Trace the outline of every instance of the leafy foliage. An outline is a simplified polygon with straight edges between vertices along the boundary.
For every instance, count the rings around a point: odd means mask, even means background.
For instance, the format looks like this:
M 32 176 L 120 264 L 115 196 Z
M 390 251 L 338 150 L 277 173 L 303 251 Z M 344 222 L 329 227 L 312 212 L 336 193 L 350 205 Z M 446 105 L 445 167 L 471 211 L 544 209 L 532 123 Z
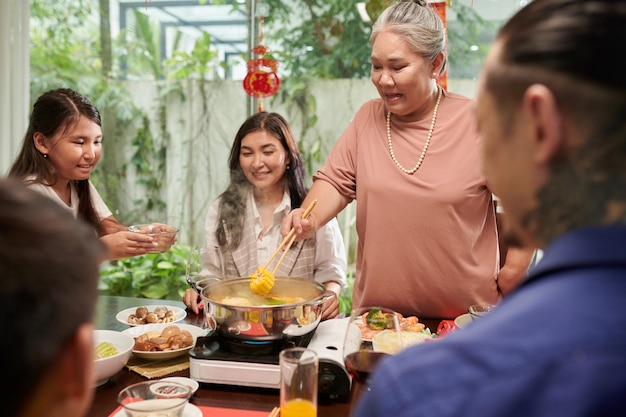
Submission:
M 350 315 L 352 308 L 352 293 L 354 285 L 355 273 L 354 268 L 350 268 L 347 274 L 347 279 L 348 285 L 341 290 L 339 297 L 339 310 L 341 315 L 348 316 Z
M 210 75 L 214 78 L 219 78 L 218 68 L 225 68 L 226 63 L 220 63 L 218 51 L 212 47 L 210 34 L 204 33 L 202 37 L 195 42 L 193 50 L 189 53 L 181 51 L 174 51 L 172 57 L 163 62 L 164 67 L 168 70 L 168 78 L 184 79 L 196 77 L 203 79 L 208 79 Z
M 369 57 L 370 53 L 368 41 L 369 31 L 369 23 L 363 21 L 360 17 L 354 0 L 297 0 L 288 2 L 281 0 L 266 0 L 270 7 L 270 13 L 267 19 L 268 30 L 266 36 L 269 42 L 280 45 L 280 51 L 274 51 L 274 54 L 284 67 L 285 72 L 291 77 L 307 76 L 314 79 L 361 78 L 369 77 Z
M 266 19 L 267 25 L 266 36 L 268 43 L 278 45 L 281 50 L 272 52 L 280 62 L 289 77 L 316 79 L 359 78 L 368 78 L 370 73 L 370 50 L 369 39 L 372 23 L 362 21 L 355 4 L 362 0 L 265 0 L 270 7 L 270 13 Z M 487 46 L 492 38 L 495 24 L 482 19 L 474 8 L 454 0 L 448 8 L 449 15 L 456 15 L 456 22 L 448 21 L 448 51 L 451 67 L 461 69 L 473 64 L 472 68 L 476 71 L 476 63 L 481 63 L 486 54 Z M 386 0 L 367 0 L 366 5 L 369 14 L 374 18 L 392 1 Z M 478 51 L 472 50 L 472 46 L 478 47 Z
M 157 142 L 153 136 L 150 127 L 150 119 L 143 114 L 141 127 L 137 130 L 136 134 L 132 141 L 133 146 L 135 151 L 131 159 L 132 164 L 134 165 L 139 178 L 138 183 L 143 185 L 148 193 L 141 199 L 134 202 L 137 207 L 144 207 L 147 212 L 157 212 L 165 210 L 165 204 L 162 199 L 160 193 L 163 183 L 162 177 L 165 169 L 166 149 L 166 144 L 162 141 Z
M 93 14 L 95 5 L 93 1 L 64 1 L 52 2 L 41 0 L 31 0 L 31 18 L 34 23 L 30 27 L 31 102 L 45 91 L 63 86 L 71 87 L 83 92 L 95 90 L 101 81 L 99 70 L 100 66 L 98 37 L 94 35 L 95 31 L 89 28 L 97 28 L 98 23 Z
M 448 23 L 448 53 L 450 73 L 455 78 L 475 78 L 487 54 L 490 43 L 496 28 L 496 24 L 484 19 L 478 14 L 474 8 L 462 4 L 458 2 L 454 2 L 450 8 L 450 12 L 456 14 L 456 21 Z
M 120 76 L 127 76 L 145 79 L 148 73 L 156 80 L 162 77 L 161 59 L 160 52 L 160 33 L 157 25 L 151 21 L 146 14 L 134 9 L 132 15 L 135 21 L 134 30 L 130 31 L 127 29 L 120 34 L 119 47 L 120 56 L 125 74 L 120 74 Z
M 190 250 L 189 245 L 175 244 L 168 252 L 157 254 L 150 254 L 113 261 L 101 269 L 99 288 L 101 294 L 117 296 L 140 297 L 156 299 L 168 299 L 180 301 L 185 291 L 188 287 L 185 276 L 186 265 Z

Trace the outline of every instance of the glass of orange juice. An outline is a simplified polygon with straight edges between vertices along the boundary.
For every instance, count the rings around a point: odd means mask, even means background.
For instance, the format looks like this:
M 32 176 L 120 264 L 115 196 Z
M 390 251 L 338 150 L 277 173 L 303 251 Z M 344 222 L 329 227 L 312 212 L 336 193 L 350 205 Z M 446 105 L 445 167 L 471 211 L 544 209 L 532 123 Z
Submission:
M 297 347 L 285 349 L 279 354 L 279 360 L 281 376 L 280 391 L 280 413 L 281 417 L 317 417 L 318 379 L 318 357 L 315 351 L 306 348 Z

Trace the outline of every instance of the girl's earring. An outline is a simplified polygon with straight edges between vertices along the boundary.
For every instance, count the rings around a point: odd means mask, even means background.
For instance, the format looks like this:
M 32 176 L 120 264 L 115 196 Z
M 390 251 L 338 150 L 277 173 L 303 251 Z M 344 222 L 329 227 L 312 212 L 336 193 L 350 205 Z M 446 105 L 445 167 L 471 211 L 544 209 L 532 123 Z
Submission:
M 43 154 L 43 157 L 46 158 L 49 156 L 47 154 Z

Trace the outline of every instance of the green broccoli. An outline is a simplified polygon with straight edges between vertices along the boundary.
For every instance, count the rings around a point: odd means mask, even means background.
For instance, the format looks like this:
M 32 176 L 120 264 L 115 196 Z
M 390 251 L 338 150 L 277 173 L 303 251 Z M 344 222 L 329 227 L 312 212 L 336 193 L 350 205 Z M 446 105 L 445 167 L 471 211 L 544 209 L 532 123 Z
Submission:
M 385 329 L 389 327 L 387 323 L 388 319 L 387 314 L 383 313 L 380 309 L 373 309 L 368 312 L 366 316 L 366 322 L 369 327 L 374 330 L 381 330 Z

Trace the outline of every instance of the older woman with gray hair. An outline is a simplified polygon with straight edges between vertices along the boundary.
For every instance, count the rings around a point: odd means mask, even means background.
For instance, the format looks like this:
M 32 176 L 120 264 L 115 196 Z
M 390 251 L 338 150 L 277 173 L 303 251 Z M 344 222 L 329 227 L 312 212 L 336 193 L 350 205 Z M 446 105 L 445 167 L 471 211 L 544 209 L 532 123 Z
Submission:
M 299 238 L 305 238 L 334 217 L 353 200 L 357 201 L 356 223 L 358 242 L 353 306 L 383 305 L 405 315 L 434 318 L 453 318 L 465 313 L 470 305 L 482 303 L 495 304 L 512 284 L 499 278 L 505 254 L 500 252 L 495 206 L 491 191 L 481 170 L 479 146 L 470 99 L 444 89 L 436 82 L 446 68 L 446 37 L 444 25 L 435 10 L 424 0 L 399 2 L 387 8 L 375 22 L 371 35 L 371 79 L 381 97 L 363 104 L 332 150 L 325 165 L 314 175 L 314 183 L 301 206 L 306 207 L 314 198 L 318 201 L 309 218 L 301 219 L 302 209 L 294 210 L 283 223 L 283 235 L 295 226 Z M 520 251 L 523 259 L 510 275 L 514 281 L 524 275 L 532 250 L 527 255 Z

